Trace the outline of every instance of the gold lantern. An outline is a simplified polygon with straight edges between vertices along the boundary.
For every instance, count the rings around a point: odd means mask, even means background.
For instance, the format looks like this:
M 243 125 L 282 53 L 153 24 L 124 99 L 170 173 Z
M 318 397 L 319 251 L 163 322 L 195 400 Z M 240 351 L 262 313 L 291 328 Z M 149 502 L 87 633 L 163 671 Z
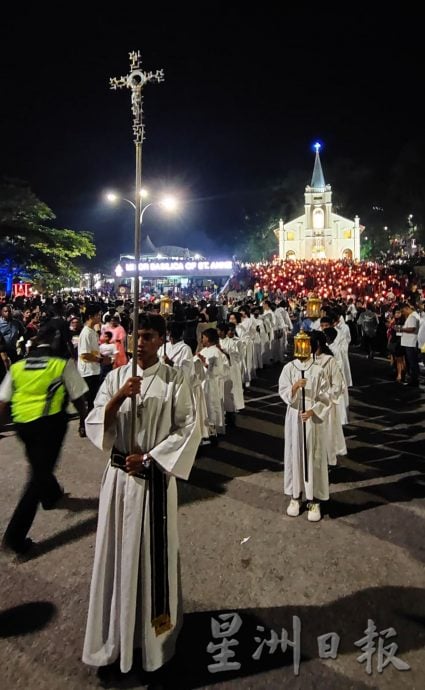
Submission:
M 316 319 L 320 316 L 321 304 L 321 300 L 314 296 L 308 298 L 306 307 L 306 311 L 307 317 Z
M 311 354 L 311 345 L 310 336 L 301 329 L 298 334 L 294 338 L 294 357 L 302 361 L 310 358 Z
M 173 306 L 173 301 L 170 297 L 166 296 L 165 296 L 160 299 L 160 314 L 165 317 L 166 317 L 172 314 Z

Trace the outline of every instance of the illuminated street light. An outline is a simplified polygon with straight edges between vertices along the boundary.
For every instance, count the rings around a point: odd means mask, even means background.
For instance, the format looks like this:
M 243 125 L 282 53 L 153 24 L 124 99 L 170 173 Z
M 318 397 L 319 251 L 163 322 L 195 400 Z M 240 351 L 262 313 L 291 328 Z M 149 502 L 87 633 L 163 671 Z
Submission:
M 105 192 L 105 199 L 111 204 L 116 204 L 120 201 L 124 201 L 129 204 L 135 209 L 136 209 L 135 203 L 129 199 L 128 199 L 113 191 Z M 147 189 L 143 188 L 140 191 L 140 198 L 143 199 L 148 197 L 149 193 Z
M 179 200 L 173 195 L 166 195 L 158 199 L 150 202 L 141 208 L 140 217 L 140 226 L 142 223 L 144 214 L 147 208 L 155 205 L 160 207 L 168 213 L 173 213 L 179 208 Z M 107 202 L 114 205 L 121 201 L 123 201 L 130 205 L 134 209 L 136 209 L 136 204 L 132 201 L 116 192 L 108 191 L 104 196 Z M 141 198 L 146 198 L 150 195 L 146 189 L 141 189 L 140 194 Z

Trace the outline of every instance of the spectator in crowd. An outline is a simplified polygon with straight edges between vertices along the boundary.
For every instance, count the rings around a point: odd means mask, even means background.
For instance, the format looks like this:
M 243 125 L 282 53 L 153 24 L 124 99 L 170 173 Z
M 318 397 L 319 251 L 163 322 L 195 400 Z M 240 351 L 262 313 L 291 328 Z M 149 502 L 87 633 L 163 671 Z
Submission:
M 405 320 L 404 324 L 397 327 L 397 332 L 401 332 L 401 345 L 404 349 L 409 379 L 407 384 L 416 387 L 419 385 L 419 363 L 418 340 L 418 336 L 420 321 L 419 313 L 407 302 L 405 302 L 400 305 L 402 315 Z
M 1 309 L 0 324 L 0 333 L 3 337 L 5 342 L 5 351 L 12 363 L 18 360 L 17 346 L 18 340 L 25 334 L 25 327 L 21 321 L 12 317 L 12 311 L 10 305 L 3 305 Z
M 95 326 L 100 325 L 101 313 L 98 305 L 93 304 L 87 307 L 84 314 L 85 323 L 79 337 L 78 348 L 78 371 L 84 379 L 88 388 L 86 399 L 89 412 L 93 408 L 94 402 L 100 383 L 100 365 L 103 359 L 99 349 L 99 341 Z M 80 437 L 85 437 L 86 433 L 84 423 L 84 417 L 80 417 L 79 433 Z

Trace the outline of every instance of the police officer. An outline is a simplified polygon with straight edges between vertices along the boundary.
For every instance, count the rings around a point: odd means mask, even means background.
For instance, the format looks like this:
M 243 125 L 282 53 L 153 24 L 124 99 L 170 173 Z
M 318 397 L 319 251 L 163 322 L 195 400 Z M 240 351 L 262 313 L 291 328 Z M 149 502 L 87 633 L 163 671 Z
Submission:
M 18 435 L 24 444 L 28 461 L 30 465 L 30 475 L 26 486 L 3 537 L 2 545 L 3 549 L 18 554 L 24 554 L 32 547 L 32 539 L 26 538 L 35 517 L 39 502 L 47 510 L 54 508 L 64 492 L 54 476 L 54 470 L 67 429 L 68 419 L 65 408 L 70 398 L 80 414 L 84 414 L 85 405 L 84 396 L 87 390 L 87 385 L 77 371 L 74 362 L 54 355 L 52 351 L 57 333 L 57 328 L 53 325 L 48 323 L 41 327 L 32 350 L 27 358 L 13 363 L 0 386 L 0 421 L 5 418 L 9 401 L 11 405 L 11 414 Z

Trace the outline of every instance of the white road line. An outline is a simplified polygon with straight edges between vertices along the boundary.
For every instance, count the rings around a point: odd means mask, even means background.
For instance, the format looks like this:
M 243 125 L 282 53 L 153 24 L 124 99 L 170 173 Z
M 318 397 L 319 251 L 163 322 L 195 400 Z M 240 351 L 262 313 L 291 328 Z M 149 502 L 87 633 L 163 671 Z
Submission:
M 275 397 L 279 394 L 277 393 L 273 393 L 265 396 L 253 398 L 245 401 L 246 404 L 253 402 L 257 402 L 263 400 L 264 400 Z

